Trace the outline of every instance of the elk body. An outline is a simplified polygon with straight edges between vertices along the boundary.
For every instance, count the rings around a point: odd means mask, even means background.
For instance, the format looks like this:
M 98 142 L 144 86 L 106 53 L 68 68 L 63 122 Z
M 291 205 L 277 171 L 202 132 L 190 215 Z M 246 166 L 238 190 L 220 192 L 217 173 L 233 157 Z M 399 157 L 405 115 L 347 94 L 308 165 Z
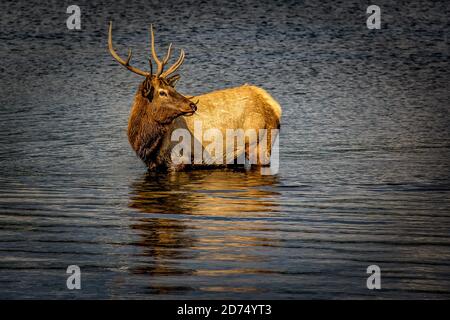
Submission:
M 185 55 L 183 50 L 175 63 L 164 72 L 173 47 L 170 43 L 166 56 L 161 61 L 157 56 L 155 48 L 153 28 L 151 26 L 151 49 L 153 58 L 158 68 L 154 74 L 151 59 L 149 59 L 150 73 L 130 66 L 131 54 L 131 49 L 126 60 L 122 59 L 114 50 L 112 44 L 112 23 L 110 23 L 108 41 L 109 51 L 117 61 L 131 71 L 146 78 L 140 85 L 135 95 L 128 123 L 128 139 L 133 149 L 150 170 L 181 170 L 198 167 L 223 165 L 227 164 L 226 158 L 230 153 L 230 149 L 225 148 L 223 153 L 214 155 L 214 162 L 211 158 L 200 161 L 193 161 L 188 164 L 174 161 L 172 152 L 178 141 L 172 141 L 172 135 L 176 129 L 186 129 L 191 136 L 191 143 L 194 149 L 199 140 L 203 151 L 210 142 L 195 135 L 195 126 L 200 124 L 202 132 L 213 129 L 222 134 L 224 145 L 228 130 L 252 130 L 259 131 L 264 128 L 266 133 L 265 139 L 258 135 L 246 137 L 244 147 L 232 145 L 232 157 L 237 158 L 244 154 L 248 157 L 252 150 L 265 150 L 258 153 L 256 165 L 267 165 L 270 158 L 272 143 L 275 138 L 273 132 L 280 128 L 281 107 L 266 91 L 256 86 L 246 85 L 228 89 L 220 90 L 193 97 L 186 97 L 175 90 L 175 83 L 180 78 L 178 74 L 172 75 L 183 63 Z

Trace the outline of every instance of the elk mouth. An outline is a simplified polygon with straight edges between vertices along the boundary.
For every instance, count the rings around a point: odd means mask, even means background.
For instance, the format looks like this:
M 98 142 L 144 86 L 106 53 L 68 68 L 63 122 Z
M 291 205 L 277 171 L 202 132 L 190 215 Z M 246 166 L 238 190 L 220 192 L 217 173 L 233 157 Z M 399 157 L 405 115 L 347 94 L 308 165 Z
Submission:
M 196 112 L 192 110 L 191 111 L 185 112 L 184 111 L 183 116 L 191 116 Z
M 190 110 L 183 112 L 183 115 L 186 116 L 192 116 L 197 110 L 197 106 L 196 104 L 191 102 L 189 105 L 190 106 Z

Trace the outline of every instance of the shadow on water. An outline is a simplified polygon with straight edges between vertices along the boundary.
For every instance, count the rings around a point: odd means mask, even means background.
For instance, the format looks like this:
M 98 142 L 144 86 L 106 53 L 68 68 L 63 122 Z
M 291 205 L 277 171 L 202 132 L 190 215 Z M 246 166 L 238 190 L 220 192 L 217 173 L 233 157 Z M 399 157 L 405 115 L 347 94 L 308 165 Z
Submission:
M 129 207 L 137 210 L 141 213 L 130 226 L 140 236 L 135 244 L 141 249 L 142 262 L 130 269 L 130 273 L 142 275 L 150 275 L 154 278 L 173 276 L 191 276 L 191 277 L 236 275 L 249 273 L 240 263 L 247 263 L 255 273 L 265 273 L 258 265 L 262 258 L 254 253 L 254 248 L 274 241 L 258 234 L 271 229 L 264 220 L 278 211 L 278 192 L 273 191 L 273 187 L 278 184 L 278 178 L 274 176 L 261 176 L 259 171 L 231 170 L 202 170 L 166 174 L 148 173 L 131 183 Z M 152 279 L 151 292 L 159 294 L 177 291 L 193 290 L 189 287 L 174 286 L 172 281 L 169 286 L 160 284 Z M 204 290 L 222 291 L 231 289 L 212 284 Z M 206 269 L 204 263 L 192 265 L 189 261 L 203 261 L 209 260 L 211 268 Z M 234 289 L 242 291 L 256 289 L 241 287 Z

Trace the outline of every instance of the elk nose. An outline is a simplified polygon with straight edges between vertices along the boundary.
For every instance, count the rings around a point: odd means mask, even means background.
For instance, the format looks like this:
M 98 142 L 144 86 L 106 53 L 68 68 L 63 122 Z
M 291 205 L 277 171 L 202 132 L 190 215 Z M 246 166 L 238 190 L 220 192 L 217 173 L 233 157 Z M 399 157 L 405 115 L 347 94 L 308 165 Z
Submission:
M 197 105 L 194 103 L 190 103 L 190 106 L 193 112 L 194 110 L 194 113 L 197 109 Z

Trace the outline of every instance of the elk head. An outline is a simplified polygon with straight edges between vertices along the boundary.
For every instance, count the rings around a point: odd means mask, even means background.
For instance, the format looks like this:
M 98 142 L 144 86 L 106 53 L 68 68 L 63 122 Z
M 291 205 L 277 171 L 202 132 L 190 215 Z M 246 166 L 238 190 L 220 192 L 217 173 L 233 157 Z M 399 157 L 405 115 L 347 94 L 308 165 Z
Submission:
M 157 122 L 163 124 L 167 124 L 171 122 L 176 118 L 183 115 L 193 115 L 197 109 L 196 104 L 175 90 L 175 84 L 180 78 L 179 74 L 172 75 L 183 63 L 185 55 L 182 49 L 177 61 L 164 72 L 164 69 L 168 62 L 172 51 L 172 44 L 170 44 L 166 55 L 162 61 L 157 56 L 155 48 L 153 26 L 150 27 L 151 39 L 151 50 L 152 56 L 157 66 L 157 71 L 153 75 L 153 68 L 151 59 L 149 57 L 150 72 L 143 71 L 130 65 L 132 52 L 130 48 L 127 59 L 123 60 L 115 51 L 112 44 L 112 22 L 110 22 L 109 30 L 108 43 L 109 50 L 114 59 L 129 70 L 137 74 L 146 77 L 140 86 L 137 95 L 146 102 L 147 113 Z

